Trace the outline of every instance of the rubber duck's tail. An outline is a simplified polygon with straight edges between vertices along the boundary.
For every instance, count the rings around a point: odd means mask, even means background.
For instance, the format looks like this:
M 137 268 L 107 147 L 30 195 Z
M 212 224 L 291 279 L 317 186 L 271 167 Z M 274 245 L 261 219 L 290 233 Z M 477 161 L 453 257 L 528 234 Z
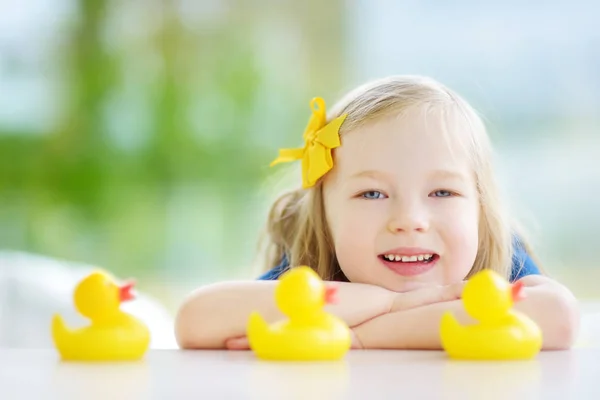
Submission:
M 252 312 L 249 317 L 247 328 L 247 335 L 250 346 L 252 349 L 256 349 L 256 345 L 265 340 L 265 339 L 268 334 L 269 327 L 265 320 L 256 312 Z
M 440 327 L 440 332 L 442 347 L 448 351 L 448 350 L 459 336 L 462 336 L 463 327 L 457 320 L 451 312 L 445 312 L 442 317 Z
M 65 339 L 69 336 L 70 331 L 65 324 L 61 316 L 57 314 L 53 316 L 51 328 L 53 340 L 55 345 L 59 350 L 63 348 Z

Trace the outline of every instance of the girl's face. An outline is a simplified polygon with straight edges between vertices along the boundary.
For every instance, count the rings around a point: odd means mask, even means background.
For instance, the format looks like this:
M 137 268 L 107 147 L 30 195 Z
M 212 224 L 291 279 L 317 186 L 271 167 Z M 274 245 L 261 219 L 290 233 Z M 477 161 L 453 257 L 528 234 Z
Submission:
M 396 116 L 386 117 L 342 135 L 342 145 L 336 149 L 334 169 L 326 176 L 324 183 L 324 200 L 328 223 L 341 269 L 350 281 L 377 285 L 398 292 L 407 291 L 431 284 L 445 285 L 458 282 L 464 279 L 472 267 L 478 250 L 478 233 L 479 203 L 473 171 L 468 156 L 459 143 L 451 148 L 445 140 L 441 120 L 433 116 L 425 120 L 417 108 L 406 113 L 400 118 Z

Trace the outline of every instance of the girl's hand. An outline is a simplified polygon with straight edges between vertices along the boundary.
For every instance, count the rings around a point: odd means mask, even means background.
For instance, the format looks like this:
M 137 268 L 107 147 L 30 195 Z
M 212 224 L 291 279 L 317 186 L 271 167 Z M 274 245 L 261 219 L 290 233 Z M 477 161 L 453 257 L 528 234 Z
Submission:
M 231 338 L 225 341 L 225 348 L 228 350 L 250 350 L 249 342 L 246 335 L 241 337 Z
M 390 313 L 406 310 L 431 304 L 456 300 L 461 298 L 462 292 L 466 281 L 462 281 L 458 283 L 445 286 L 435 286 L 422 288 L 408 292 L 398 293 L 395 298 L 391 307 Z
M 354 329 L 351 329 L 351 349 L 364 349 L 364 348 Z
M 250 350 L 249 342 L 246 336 L 234 338 L 229 339 L 225 342 L 225 346 L 227 350 Z M 363 347 L 354 331 L 355 330 L 351 330 L 351 340 L 352 338 L 351 347 L 353 349 L 362 349 Z

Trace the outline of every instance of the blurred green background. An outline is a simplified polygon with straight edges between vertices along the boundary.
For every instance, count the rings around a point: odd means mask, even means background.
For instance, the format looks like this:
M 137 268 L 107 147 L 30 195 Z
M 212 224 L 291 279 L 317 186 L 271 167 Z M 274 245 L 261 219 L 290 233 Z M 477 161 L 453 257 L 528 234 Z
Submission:
M 192 0 L 112 1 L 37 0 L 26 3 L 11 0 L 0 3 L 0 250 L 21 251 L 102 266 L 121 276 L 135 276 L 143 288 L 174 310 L 182 295 L 199 285 L 225 279 L 252 278 L 256 244 L 271 197 L 268 165 L 280 147 L 298 146 L 309 113 L 308 100 L 319 94 L 331 105 L 345 91 L 366 80 L 390 74 L 426 74 L 461 92 L 485 116 L 498 152 L 500 176 L 517 214 L 531 230 L 546 271 L 567 283 L 581 297 L 600 297 L 597 284 L 600 274 L 595 254 L 600 220 L 596 200 L 600 185 L 600 31 L 593 17 L 600 12 L 598 2 L 580 0 L 522 4 L 515 1 L 484 5 L 474 1 L 441 2 L 291 1 Z

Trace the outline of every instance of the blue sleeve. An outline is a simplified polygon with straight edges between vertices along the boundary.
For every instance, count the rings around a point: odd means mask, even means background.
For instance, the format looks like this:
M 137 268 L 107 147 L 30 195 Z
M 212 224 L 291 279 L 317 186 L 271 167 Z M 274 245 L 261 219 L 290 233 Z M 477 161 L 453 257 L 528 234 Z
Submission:
M 514 282 L 520 279 L 525 276 L 530 275 L 540 275 L 540 271 L 538 267 L 522 245 L 520 243 L 518 239 L 516 239 L 514 245 L 514 251 L 512 257 L 512 268 L 511 273 L 510 282 Z
M 258 280 L 276 280 L 288 269 L 289 265 L 288 258 L 284 255 L 281 261 L 277 266 L 270 270 L 265 273 L 258 278 Z

